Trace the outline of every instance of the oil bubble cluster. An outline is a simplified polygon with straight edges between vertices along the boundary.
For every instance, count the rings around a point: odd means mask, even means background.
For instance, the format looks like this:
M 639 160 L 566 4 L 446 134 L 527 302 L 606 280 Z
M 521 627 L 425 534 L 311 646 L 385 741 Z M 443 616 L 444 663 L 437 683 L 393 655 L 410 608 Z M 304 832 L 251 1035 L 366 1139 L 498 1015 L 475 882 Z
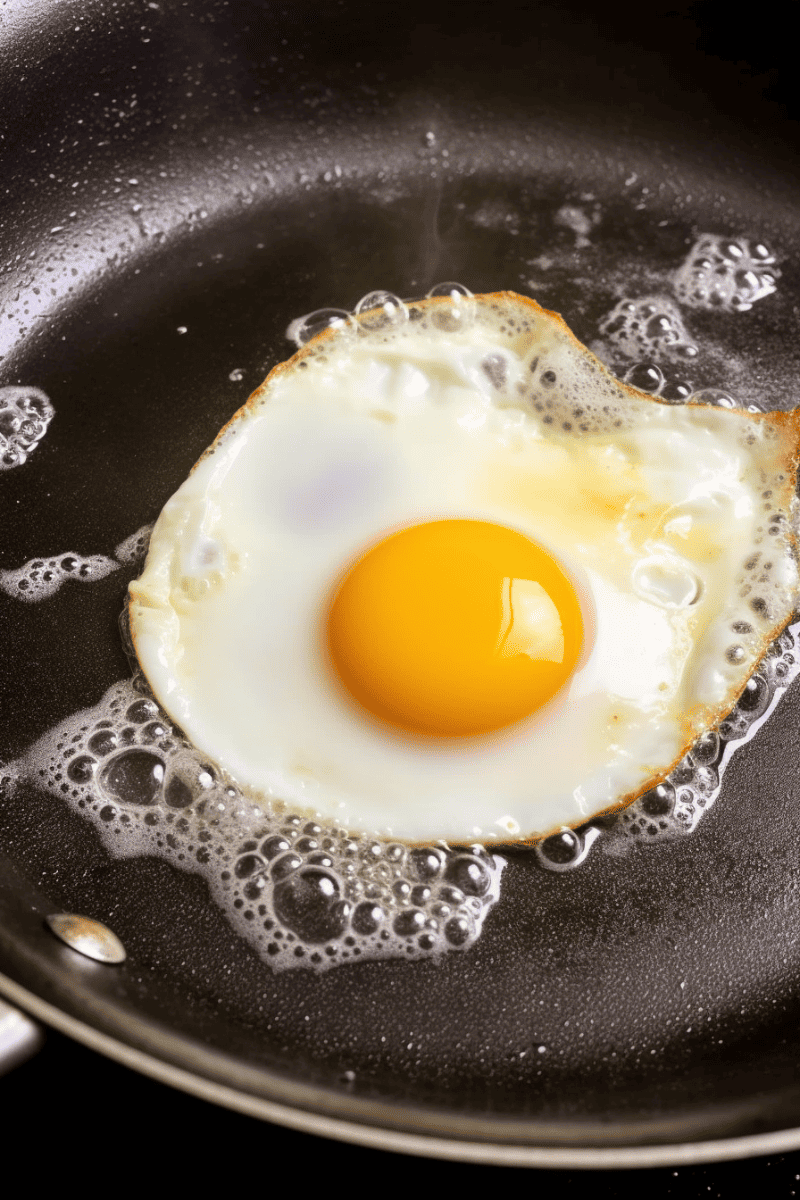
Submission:
M 691 360 L 697 356 L 698 349 L 685 328 L 679 309 L 670 299 L 660 296 L 647 296 L 639 299 L 623 298 L 599 323 L 600 333 L 620 352 L 630 359 L 658 361 L 665 356 Z
M 723 773 L 733 753 L 750 739 L 769 718 L 787 687 L 800 673 L 800 621 L 784 630 L 774 641 L 731 712 L 718 728 L 704 733 L 693 745 L 682 760 L 664 780 L 621 811 L 594 820 L 578 830 L 564 830 L 537 844 L 536 855 L 540 866 L 553 871 L 571 870 L 581 865 L 592 847 L 601 846 L 604 852 L 616 855 L 624 853 L 635 843 L 648 845 L 690 834 L 719 797 Z M 746 636 L 751 630 L 739 628 L 731 631 L 734 636 Z
M 119 563 L 102 555 L 82 556 L 73 552 L 68 552 L 49 558 L 34 558 L 15 569 L 0 570 L 0 590 L 16 599 L 31 603 L 50 598 L 68 581 L 87 583 L 96 581 L 119 569 Z
M 597 846 L 614 855 L 626 852 L 632 843 L 645 845 L 690 834 L 719 796 L 723 772 L 732 754 L 766 722 L 789 684 L 800 672 L 800 620 L 789 626 L 773 641 L 735 706 L 718 728 L 700 737 L 676 768 L 659 784 L 624 809 L 592 821 L 577 830 L 565 829 L 538 843 L 534 850 L 540 867 L 559 872 L 575 869 L 585 862 L 590 850 Z M 770 564 L 758 550 L 744 561 L 739 585 L 741 597 L 748 599 L 753 615 L 751 620 L 733 623 L 725 656 L 734 664 L 745 652 L 745 645 L 759 638 L 759 623 L 769 619 L 770 594 L 775 586 Z M 676 404 L 686 402 L 759 412 L 759 405 L 747 405 L 732 391 L 715 388 L 692 389 L 689 383 L 669 389 L 669 378 L 654 361 L 639 361 L 626 372 L 626 382 Z M 776 536 L 779 530 L 768 492 L 762 498 L 764 522 L 761 532 Z
M 42 439 L 54 414 L 53 406 L 44 392 L 34 387 L 9 386 L 0 389 L 0 470 L 8 470 L 23 464 Z
M 83 555 L 70 551 L 50 557 L 33 558 L 18 568 L 0 570 L 0 590 L 15 599 L 29 604 L 51 598 L 67 582 L 93 583 L 124 567 L 134 566 L 144 560 L 153 526 L 150 524 L 142 527 L 116 546 L 113 559 L 102 555 Z
M 287 328 L 286 337 L 301 349 L 320 334 L 330 331 L 340 334 L 349 333 L 354 336 L 361 332 L 372 333 L 401 326 L 410 320 L 419 318 L 419 311 L 409 311 L 408 304 L 392 293 L 379 289 L 367 294 L 359 300 L 352 313 L 344 309 L 330 308 L 320 309 L 292 321 Z M 431 319 L 436 327 L 446 331 L 454 331 L 465 327 L 470 323 L 473 311 L 473 294 L 461 283 L 447 282 L 433 286 L 425 298 L 440 298 L 442 302 Z
M 766 246 L 758 242 L 753 245 L 745 238 L 729 238 L 711 234 L 702 234 L 692 247 L 686 259 L 676 272 L 674 278 L 675 293 L 682 304 L 695 308 L 742 312 L 750 309 L 756 301 L 774 293 L 779 273 L 775 266 L 775 258 Z
M 114 684 L 96 707 L 80 712 L 47 734 L 21 759 L 5 768 L 10 780 L 25 781 L 61 799 L 94 824 L 106 848 L 116 857 L 154 855 L 205 876 L 213 896 L 239 934 L 277 969 L 305 966 L 321 970 L 353 959 L 420 958 L 468 948 L 478 938 L 486 914 L 498 899 L 504 860 L 480 846 L 454 849 L 442 844 L 420 849 L 318 824 L 312 817 L 295 815 L 277 803 L 271 811 L 252 801 L 203 759 L 165 715 L 137 679 Z
M 616 816 L 616 825 L 626 836 L 651 838 L 659 835 L 691 832 L 718 796 L 723 771 L 734 751 L 753 736 L 770 715 L 788 685 L 799 673 L 797 641 L 800 625 L 796 624 L 783 631 L 770 647 L 758 670 L 750 679 L 733 710 L 717 729 L 709 731 L 696 741 L 685 757 L 663 782 Z
M 153 523 L 143 526 L 117 545 L 114 551 L 116 559 L 125 566 L 132 566 L 144 561 L 153 527 Z

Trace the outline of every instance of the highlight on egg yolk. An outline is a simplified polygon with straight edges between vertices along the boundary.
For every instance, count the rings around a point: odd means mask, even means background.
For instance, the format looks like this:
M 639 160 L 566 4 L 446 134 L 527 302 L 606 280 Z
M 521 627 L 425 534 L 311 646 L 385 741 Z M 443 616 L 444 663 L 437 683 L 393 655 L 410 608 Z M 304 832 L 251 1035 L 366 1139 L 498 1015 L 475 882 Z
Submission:
M 346 689 L 373 715 L 407 731 L 438 736 L 462 736 L 492 732 L 530 715 L 557 693 L 572 673 L 581 651 L 583 632 L 581 609 L 572 584 L 548 552 L 517 531 L 491 523 L 472 520 L 444 520 L 411 526 L 382 540 L 354 563 L 335 593 L 328 613 L 327 636 L 331 660 Z

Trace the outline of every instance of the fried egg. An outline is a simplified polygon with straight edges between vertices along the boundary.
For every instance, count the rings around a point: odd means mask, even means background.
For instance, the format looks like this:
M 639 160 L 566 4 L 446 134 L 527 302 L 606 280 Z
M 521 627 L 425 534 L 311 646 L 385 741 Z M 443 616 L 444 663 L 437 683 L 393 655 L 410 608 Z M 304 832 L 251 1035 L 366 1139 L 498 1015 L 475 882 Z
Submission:
M 793 613 L 798 593 L 794 498 L 800 419 L 796 413 L 754 413 L 690 404 L 674 407 L 617 382 L 556 315 L 511 292 L 454 301 L 444 297 L 373 311 L 321 334 L 274 371 L 230 422 L 165 507 L 154 529 L 144 573 L 130 588 L 130 624 L 136 654 L 154 694 L 191 741 L 256 801 L 321 817 L 342 827 L 414 843 L 531 840 L 629 802 L 664 778 L 692 742 L 729 712 L 765 650 Z

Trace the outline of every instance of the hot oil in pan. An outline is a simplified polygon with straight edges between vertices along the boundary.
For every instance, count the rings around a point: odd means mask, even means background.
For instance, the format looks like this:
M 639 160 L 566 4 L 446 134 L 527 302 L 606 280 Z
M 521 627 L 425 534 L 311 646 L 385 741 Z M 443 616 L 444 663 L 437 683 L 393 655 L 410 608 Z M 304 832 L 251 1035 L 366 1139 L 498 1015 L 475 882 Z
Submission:
M 28 779 L 58 797 L 92 821 L 113 856 L 154 855 L 203 874 L 234 927 L 275 967 L 311 965 L 321 969 L 355 957 L 426 957 L 472 945 L 500 893 L 504 856 L 481 847 L 412 849 L 325 827 L 280 810 L 268 817 L 204 762 L 162 713 L 137 680 L 116 684 L 95 708 L 82 711 L 44 737 L 4 773 L 9 781 Z M 671 293 L 655 286 L 650 294 L 623 297 L 597 321 L 594 351 L 635 385 L 678 403 L 701 390 L 714 355 L 704 355 L 687 330 L 693 310 L 743 312 L 775 289 L 777 275 L 770 253 L 758 242 L 703 235 L 674 272 Z M 798 669 L 793 627 L 778 638 L 734 711 L 719 729 L 703 737 L 666 781 L 623 812 L 549 838 L 535 849 L 537 863 L 560 872 L 581 865 L 592 846 L 620 854 L 634 843 L 651 843 L 689 833 L 717 798 L 722 771 L 733 749 L 766 719 Z M 51 561 L 33 560 L 0 576 L 0 587 L 22 600 L 42 599 L 69 577 L 79 556 L 65 555 Z M 567 204 L 556 212 L 556 223 L 573 232 L 578 246 L 592 231 L 593 211 Z M 729 407 L 754 402 L 740 369 L 731 390 L 705 389 L 702 400 Z M 565 268 L 556 255 L 543 254 L 528 263 L 530 290 L 536 295 L 544 278 Z M 146 532 L 117 549 L 120 564 L 144 550 Z M 487 227 L 506 217 L 487 206 L 474 217 Z M 91 568 L 71 577 L 91 578 Z

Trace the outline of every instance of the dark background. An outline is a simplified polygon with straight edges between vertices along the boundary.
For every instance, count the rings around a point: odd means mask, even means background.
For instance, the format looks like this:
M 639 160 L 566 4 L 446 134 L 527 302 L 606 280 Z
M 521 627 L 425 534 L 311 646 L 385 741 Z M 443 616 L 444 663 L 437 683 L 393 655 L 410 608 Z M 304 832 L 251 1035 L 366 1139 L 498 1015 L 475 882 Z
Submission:
M 749 1194 L 783 1200 L 800 1194 L 800 1152 L 708 1165 L 609 1171 L 558 1171 L 476 1165 L 411 1157 L 333 1142 L 274 1126 L 217 1107 L 130 1072 L 57 1034 L 51 1034 L 40 1054 L 0 1081 L 0 1117 L 5 1147 L 23 1146 L 34 1136 L 40 1148 L 34 1171 L 39 1185 L 72 1176 L 95 1188 L 127 1184 L 211 1191 L 218 1171 L 226 1188 L 300 1191 L 304 1188 L 328 1190 L 337 1184 L 375 1194 L 391 1184 L 435 1195 L 443 1186 L 456 1196 L 486 1196 L 505 1188 L 549 1199 L 564 1196 L 619 1198 L 645 1196 L 652 1200 L 711 1200 Z M 289 1172 L 289 1181 L 280 1182 L 281 1171 Z

